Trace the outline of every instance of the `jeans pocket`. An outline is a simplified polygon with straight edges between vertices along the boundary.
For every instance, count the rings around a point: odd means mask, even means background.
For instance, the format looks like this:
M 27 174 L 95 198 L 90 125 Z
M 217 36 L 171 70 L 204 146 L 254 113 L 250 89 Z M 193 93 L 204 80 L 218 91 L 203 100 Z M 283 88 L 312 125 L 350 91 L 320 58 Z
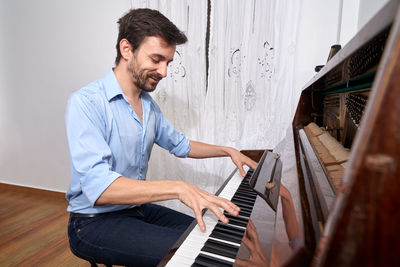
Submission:
M 102 216 L 96 216 L 98 217 L 88 218 L 84 218 L 86 217 L 80 218 L 73 218 L 75 219 L 73 224 L 74 230 L 74 231 L 79 232 L 89 225 L 94 223 L 102 219 Z

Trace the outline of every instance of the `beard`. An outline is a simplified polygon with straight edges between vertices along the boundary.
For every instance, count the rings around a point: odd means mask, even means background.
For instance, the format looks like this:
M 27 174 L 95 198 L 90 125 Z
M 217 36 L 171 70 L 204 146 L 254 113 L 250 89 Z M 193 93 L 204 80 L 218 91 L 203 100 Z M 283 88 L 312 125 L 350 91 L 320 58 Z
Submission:
M 159 75 L 156 71 L 148 72 L 144 69 L 141 69 L 137 63 L 136 59 L 134 56 L 131 61 L 128 65 L 128 71 L 132 76 L 134 80 L 134 84 L 140 89 L 147 92 L 152 92 L 155 90 L 158 83 L 163 77 Z M 150 80 L 150 78 L 154 79 L 155 81 Z

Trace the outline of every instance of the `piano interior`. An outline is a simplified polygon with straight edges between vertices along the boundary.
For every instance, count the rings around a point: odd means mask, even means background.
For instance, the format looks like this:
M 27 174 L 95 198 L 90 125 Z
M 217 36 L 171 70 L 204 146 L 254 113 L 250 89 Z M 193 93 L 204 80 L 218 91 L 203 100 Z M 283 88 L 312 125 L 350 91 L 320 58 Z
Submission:
M 305 100 L 309 106 L 306 109 L 301 106 L 298 112 L 302 113 L 301 121 L 295 121 L 295 127 L 300 136 L 302 151 L 308 148 L 306 143 L 310 143 L 313 150 L 333 191 L 336 192 L 339 188 L 342 182 L 343 174 L 349 159 L 350 151 L 356 134 L 359 128 L 370 93 L 371 89 L 389 33 L 391 27 L 387 27 L 375 37 L 365 44 L 339 64 L 333 68 L 317 81 L 305 89 L 301 97 L 310 99 Z
M 389 115 L 398 109 L 400 97 L 397 78 L 400 74 L 396 67 L 399 61 L 396 57 L 399 50 L 399 22 L 398 1 L 391 1 L 341 50 L 336 54 L 303 89 L 293 122 L 293 131 L 299 192 L 299 198 L 295 200 L 301 202 L 300 223 L 302 230 L 302 245 L 290 255 L 282 256 L 286 265 L 342 266 L 365 265 L 392 265 L 400 260 L 393 250 L 390 240 L 399 240 L 391 238 L 383 227 L 388 227 L 397 232 L 391 219 L 399 221 L 399 217 L 393 217 L 391 210 L 399 200 L 395 193 L 399 188 L 399 175 L 398 170 L 399 152 L 397 140 L 400 134 L 391 128 L 397 129 L 398 121 Z
M 400 22 L 399 1 L 394 0 L 389 2 L 364 28 L 319 71 L 303 89 L 293 121 L 289 139 L 283 140 L 286 144 L 273 150 L 249 150 L 241 151 L 260 163 L 256 171 L 250 170 L 244 181 L 247 189 L 237 189 L 235 195 L 241 191 L 240 201 L 255 195 L 249 189 L 255 178 L 259 187 L 258 192 L 269 189 L 268 185 L 274 185 L 273 177 L 260 170 L 265 169 L 269 174 L 272 167 L 265 167 L 264 159 L 279 156 L 283 166 L 279 166 L 280 188 L 275 188 L 279 194 L 279 202 L 268 201 L 268 197 L 257 197 L 248 208 L 251 215 L 251 224 L 248 217 L 239 219 L 247 224 L 247 233 L 251 231 L 256 235 L 253 246 L 258 252 L 251 251 L 241 242 L 224 246 L 224 241 L 211 247 L 189 244 L 188 249 L 198 246 L 193 258 L 187 259 L 185 250 L 179 247 L 189 239 L 198 244 L 196 238 L 190 237 L 196 226 L 195 222 L 179 240 L 164 259 L 160 266 L 233 266 L 236 257 L 244 259 L 257 252 L 265 262 L 259 266 L 344 266 L 365 265 L 392 266 L 400 264 L 400 258 L 397 254 L 400 249 L 399 213 L 400 199 L 400 123 L 398 116 L 400 112 Z M 237 178 L 234 171 L 217 193 L 224 192 Z M 227 225 L 224 229 L 241 238 L 245 233 L 242 228 L 239 236 L 234 225 Z M 176 251 L 184 257 L 179 258 L 174 255 Z M 202 236 L 209 243 L 215 240 Z M 257 226 L 255 231 L 250 225 Z M 262 254 L 258 248 L 263 248 Z

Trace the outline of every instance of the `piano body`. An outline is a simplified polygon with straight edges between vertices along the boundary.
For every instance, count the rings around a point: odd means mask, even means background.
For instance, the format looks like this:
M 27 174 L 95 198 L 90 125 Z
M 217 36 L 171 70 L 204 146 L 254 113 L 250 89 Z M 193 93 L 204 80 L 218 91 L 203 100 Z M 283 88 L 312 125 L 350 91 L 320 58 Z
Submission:
M 258 247 L 263 248 L 266 261 L 263 266 L 394 266 L 400 264 L 400 214 L 397 210 L 400 205 L 400 97 L 400 19 L 399 0 L 389 2 L 350 42 L 333 57 L 303 89 L 292 125 L 287 137 L 272 151 L 264 150 L 242 151 L 260 163 L 256 170 L 250 170 L 243 181 L 235 170 L 216 194 L 243 203 L 242 213 L 237 220 L 230 218 L 232 225 L 225 227 L 208 211 L 204 215 L 208 231 L 201 233 L 195 223 L 184 233 L 160 264 L 160 266 L 233 266 L 235 257 L 246 258 L 252 253 L 240 241 L 245 232 L 250 217 L 257 229 Z M 276 192 L 280 192 L 279 201 L 275 202 Z

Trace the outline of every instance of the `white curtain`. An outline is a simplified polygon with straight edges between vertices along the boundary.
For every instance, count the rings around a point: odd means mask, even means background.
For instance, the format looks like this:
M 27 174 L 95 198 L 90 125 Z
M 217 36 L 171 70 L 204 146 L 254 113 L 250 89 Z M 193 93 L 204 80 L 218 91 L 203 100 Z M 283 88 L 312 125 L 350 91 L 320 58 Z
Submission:
M 132 8 L 147 7 L 158 9 L 188 35 L 188 44 L 178 46 L 174 60 L 170 65 L 167 78 L 161 82 L 153 96 L 162 109 L 164 114 L 178 130 L 185 132 L 189 139 L 222 145 L 232 146 L 238 149 L 258 149 L 273 148 L 284 137 L 293 117 L 297 102 L 298 90 L 293 88 L 297 30 L 301 1 L 256 0 L 246 1 L 237 0 L 211 1 L 209 37 L 210 35 L 208 54 L 206 50 L 207 22 L 208 7 L 207 0 L 187 1 L 177 0 L 173 1 L 159 0 L 137 1 L 132 0 Z M 234 169 L 233 163 L 227 158 L 196 160 L 175 158 L 156 146 L 152 153 L 148 175 L 148 179 L 175 179 L 184 180 L 210 192 L 214 193 Z M 168 201 L 163 204 L 191 214 L 191 211 L 178 201 Z M 209 62 L 208 73 L 206 66 L 207 53 Z

